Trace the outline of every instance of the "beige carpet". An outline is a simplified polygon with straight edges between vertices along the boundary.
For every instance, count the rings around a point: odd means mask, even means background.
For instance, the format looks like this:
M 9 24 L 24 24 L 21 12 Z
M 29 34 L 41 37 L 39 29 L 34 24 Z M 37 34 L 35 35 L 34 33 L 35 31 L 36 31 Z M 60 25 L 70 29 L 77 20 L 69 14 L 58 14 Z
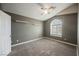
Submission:
M 35 42 L 28 43 L 14 47 L 13 46 L 12 51 L 8 56 L 76 56 L 76 47 L 64 44 L 51 40 L 45 39 L 40 39 L 42 40 L 33 41 Z

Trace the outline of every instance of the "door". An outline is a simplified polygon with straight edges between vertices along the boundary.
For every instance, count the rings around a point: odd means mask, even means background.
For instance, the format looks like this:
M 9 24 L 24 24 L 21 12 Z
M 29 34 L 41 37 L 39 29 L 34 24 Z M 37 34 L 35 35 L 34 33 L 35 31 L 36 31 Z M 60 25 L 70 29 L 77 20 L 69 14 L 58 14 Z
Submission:
M 7 14 L 0 10 L 0 55 L 8 55 L 11 51 L 11 16 L 10 16 Z

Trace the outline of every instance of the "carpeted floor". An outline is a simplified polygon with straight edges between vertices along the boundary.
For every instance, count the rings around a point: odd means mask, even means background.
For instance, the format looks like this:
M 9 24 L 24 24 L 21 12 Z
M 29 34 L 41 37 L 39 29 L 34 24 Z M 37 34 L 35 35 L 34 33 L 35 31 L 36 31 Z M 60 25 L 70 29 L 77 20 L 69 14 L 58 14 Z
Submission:
M 33 41 L 35 42 L 28 43 L 14 47 L 13 46 L 12 51 L 8 56 L 76 56 L 76 47 L 68 45 L 61 43 L 51 40 L 45 39 L 40 39 L 42 40 Z

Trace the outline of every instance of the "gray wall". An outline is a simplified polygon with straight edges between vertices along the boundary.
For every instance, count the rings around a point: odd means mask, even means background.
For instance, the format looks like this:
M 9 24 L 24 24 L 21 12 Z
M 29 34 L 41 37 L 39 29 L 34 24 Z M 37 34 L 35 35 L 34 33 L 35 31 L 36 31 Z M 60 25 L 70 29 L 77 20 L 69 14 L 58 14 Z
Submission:
M 77 14 L 68 14 L 64 15 L 56 16 L 52 18 L 51 18 L 48 20 L 44 22 L 44 36 L 53 38 L 65 41 L 75 44 L 77 44 Z M 62 35 L 62 38 L 51 36 L 50 35 L 50 24 L 52 20 L 55 20 L 53 19 L 58 19 L 62 20 L 63 24 L 62 33 L 63 31 Z
M 0 11 L 1 9 L 1 3 L 0 5 Z
M 27 41 L 35 39 L 40 37 L 43 36 L 43 22 L 35 20 L 36 19 L 33 19 L 26 17 L 14 14 L 10 13 L 7 14 L 10 14 L 12 17 L 12 44 L 17 44 L 17 40 L 19 40 L 19 42 L 18 43 Z M 15 20 L 24 20 L 29 22 L 31 23 L 25 23 L 27 24 L 21 23 L 16 23 Z
M 78 36 L 77 34 L 78 38 L 77 36 L 78 44 L 77 52 L 78 54 L 77 55 L 79 56 L 79 3 L 78 6 Z

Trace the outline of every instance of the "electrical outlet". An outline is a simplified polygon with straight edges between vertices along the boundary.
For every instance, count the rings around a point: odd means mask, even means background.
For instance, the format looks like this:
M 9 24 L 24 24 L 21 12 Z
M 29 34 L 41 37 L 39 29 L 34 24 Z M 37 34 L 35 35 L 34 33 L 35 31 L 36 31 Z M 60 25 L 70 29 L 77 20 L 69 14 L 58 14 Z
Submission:
M 19 41 L 20 40 L 17 40 L 17 44 Z

